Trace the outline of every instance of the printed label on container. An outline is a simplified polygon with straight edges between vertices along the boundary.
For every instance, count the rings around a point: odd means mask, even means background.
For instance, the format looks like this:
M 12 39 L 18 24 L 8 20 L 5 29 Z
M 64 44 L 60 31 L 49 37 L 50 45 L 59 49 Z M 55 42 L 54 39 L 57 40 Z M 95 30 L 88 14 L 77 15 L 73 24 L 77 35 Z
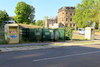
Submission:
M 10 38 L 14 39 L 18 37 L 15 35 L 10 35 Z

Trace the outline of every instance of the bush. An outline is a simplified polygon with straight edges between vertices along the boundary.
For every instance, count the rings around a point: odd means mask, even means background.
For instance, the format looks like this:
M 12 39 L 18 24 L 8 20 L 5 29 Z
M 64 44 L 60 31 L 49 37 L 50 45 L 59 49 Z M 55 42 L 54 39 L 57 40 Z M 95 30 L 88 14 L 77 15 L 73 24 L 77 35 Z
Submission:
M 67 40 L 71 40 L 72 38 L 72 34 L 73 36 L 72 32 L 73 28 L 71 27 L 65 27 L 65 35 Z

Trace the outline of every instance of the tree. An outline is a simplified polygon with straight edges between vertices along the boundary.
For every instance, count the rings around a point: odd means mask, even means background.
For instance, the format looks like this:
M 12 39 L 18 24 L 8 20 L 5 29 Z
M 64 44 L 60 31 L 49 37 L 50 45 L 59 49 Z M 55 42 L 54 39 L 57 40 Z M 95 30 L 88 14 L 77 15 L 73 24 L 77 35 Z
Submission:
M 33 24 L 35 20 L 33 20 L 35 16 L 34 14 L 35 12 L 35 8 L 32 6 L 30 6 L 31 10 L 31 12 L 29 16 L 30 22 L 33 22 Z
M 27 22 L 28 25 L 31 21 L 32 23 L 34 18 L 35 14 L 34 16 L 35 10 L 35 8 L 34 7 L 29 5 L 29 4 L 26 3 L 21 1 L 21 2 L 18 3 L 15 10 L 16 16 L 14 18 L 17 23 L 22 23 Z
M 97 17 L 98 13 L 97 9 L 98 10 L 97 6 L 98 4 L 98 0 L 84 0 L 79 4 L 77 5 L 75 10 L 76 10 L 75 16 L 73 17 L 73 21 L 76 22 L 76 23 L 79 28 L 83 28 L 87 26 L 88 26 L 88 21 L 90 21 L 92 25 L 93 22 L 97 22 L 98 18 Z
M 9 17 L 6 11 L 4 10 L 5 11 L 0 10 L 0 24 L 4 21 L 9 20 Z
M 98 28 L 100 31 L 100 0 L 98 0 Z
M 44 16 L 44 20 L 46 20 L 50 18 L 48 16 Z
M 39 26 L 43 26 L 43 28 L 45 24 L 44 20 L 38 20 L 34 23 Z

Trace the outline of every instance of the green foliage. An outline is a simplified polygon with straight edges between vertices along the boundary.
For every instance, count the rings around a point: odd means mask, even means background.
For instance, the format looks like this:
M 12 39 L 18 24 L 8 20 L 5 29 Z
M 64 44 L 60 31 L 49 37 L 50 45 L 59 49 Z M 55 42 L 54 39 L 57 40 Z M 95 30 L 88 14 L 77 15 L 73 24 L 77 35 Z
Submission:
M 16 7 L 15 11 L 16 15 L 14 18 L 17 23 L 20 23 L 27 22 L 28 25 L 31 21 L 32 23 L 34 18 L 35 14 L 34 16 L 35 10 L 36 9 L 32 6 L 31 6 L 28 4 L 24 2 L 19 2 L 16 6 Z
M 65 32 L 66 30 L 65 35 L 67 38 L 68 39 L 72 40 L 72 38 L 73 32 L 72 34 L 73 28 L 71 27 L 65 27 Z
M 30 6 L 31 10 L 31 12 L 29 16 L 30 22 L 34 23 L 36 21 L 34 20 L 33 20 L 35 16 L 35 8 L 32 6 Z
M 9 17 L 6 11 L 4 10 L 5 11 L 0 10 L 0 24 L 4 21 L 9 20 Z
M 50 18 L 48 16 L 44 16 L 45 21 L 46 20 Z
M 97 19 L 98 11 L 98 1 L 96 0 L 83 0 L 81 3 L 76 6 L 76 13 L 74 17 L 73 16 L 73 21 L 76 22 L 76 23 L 79 28 L 83 28 L 87 26 L 88 26 L 88 21 L 91 21 L 93 24 L 93 22 L 97 22 L 98 18 Z
M 44 20 L 38 20 L 34 23 L 39 26 L 43 26 L 43 28 L 45 24 Z

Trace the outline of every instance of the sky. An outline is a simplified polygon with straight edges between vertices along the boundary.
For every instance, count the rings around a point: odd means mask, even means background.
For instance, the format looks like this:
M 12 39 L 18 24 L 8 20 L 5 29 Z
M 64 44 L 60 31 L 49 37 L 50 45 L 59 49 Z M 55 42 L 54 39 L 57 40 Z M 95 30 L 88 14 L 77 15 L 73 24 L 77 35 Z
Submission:
M 23 1 L 31 5 L 35 8 L 35 18 L 36 20 L 40 20 L 44 19 L 44 16 L 52 17 L 56 17 L 58 12 L 58 9 L 65 6 L 75 6 L 83 0 L 0 0 L 0 10 L 6 10 L 6 12 L 7 12 L 9 16 L 15 16 L 16 14 L 14 12 L 16 5 L 18 2 Z

